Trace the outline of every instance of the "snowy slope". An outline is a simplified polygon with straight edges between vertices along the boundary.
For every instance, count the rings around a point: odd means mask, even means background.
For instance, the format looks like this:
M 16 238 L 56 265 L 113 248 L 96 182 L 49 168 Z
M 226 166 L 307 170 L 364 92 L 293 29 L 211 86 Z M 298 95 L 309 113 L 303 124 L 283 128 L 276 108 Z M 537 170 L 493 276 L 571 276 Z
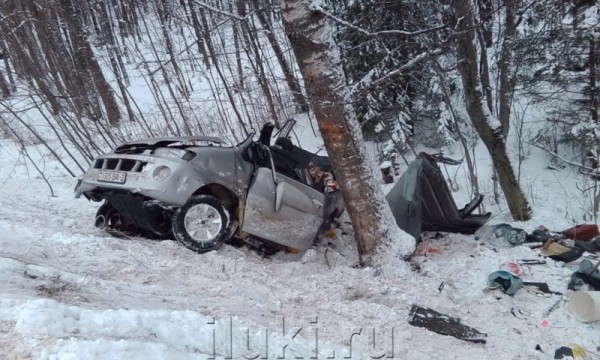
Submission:
M 566 296 L 533 294 L 522 289 L 513 298 L 498 291 L 484 292 L 487 276 L 505 262 L 518 259 L 538 259 L 538 253 L 525 247 L 512 247 L 502 241 L 481 243 L 468 236 L 451 234 L 429 239 L 420 245 L 409 272 L 397 264 L 387 264 L 381 269 L 359 269 L 350 226 L 344 223 L 329 249 L 323 246 L 316 249 L 315 262 L 299 254 L 279 254 L 265 259 L 252 250 L 229 246 L 200 256 L 171 241 L 114 238 L 94 228 L 92 220 L 97 204 L 73 198 L 74 179 L 49 170 L 58 197 L 50 197 L 43 181 L 20 162 L 15 147 L 5 140 L 0 161 L 0 359 L 177 359 L 240 358 L 262 355 L 275 359 L 285 351 L 286 358 L 309 357 L 317 350 L 320 357 L 366 359 L 380 351 L 401 359 L 549 359 L 558 347 L 574 342 L 584 347 L 590 356 L 598 352 L 598 324 L 579 324 L 566 309 Z M 462 322 L 488 334 L 488 344 L 473 344 L 410 326 L 406 320 L 412 303 L 460 318 Z M 524 280 L 548 282 L 551 290 L 565 293 L 572 268 L 548 259 L 546 264 L 525 267 Z M 564 224 L 562 213 L 541 212 L 546 225 L 553 228 Z M 531 231 L 535 221 L 523 225 Z

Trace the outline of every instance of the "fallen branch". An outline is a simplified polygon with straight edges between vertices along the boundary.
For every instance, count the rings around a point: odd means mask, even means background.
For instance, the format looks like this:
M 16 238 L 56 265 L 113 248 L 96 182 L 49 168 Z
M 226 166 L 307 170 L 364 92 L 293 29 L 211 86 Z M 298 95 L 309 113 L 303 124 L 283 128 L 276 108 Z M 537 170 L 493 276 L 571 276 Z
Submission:
M 598 169 L 594 169 L 586 166 L 582 164 L 578 163 L 568 160 L 557 154 L 553 152 L 535 144 L 530 143 L 530 145 L 532 145 L 536 147 L 545 151 L 553 156 L 566 163 L 588 171 L 596 173 Z

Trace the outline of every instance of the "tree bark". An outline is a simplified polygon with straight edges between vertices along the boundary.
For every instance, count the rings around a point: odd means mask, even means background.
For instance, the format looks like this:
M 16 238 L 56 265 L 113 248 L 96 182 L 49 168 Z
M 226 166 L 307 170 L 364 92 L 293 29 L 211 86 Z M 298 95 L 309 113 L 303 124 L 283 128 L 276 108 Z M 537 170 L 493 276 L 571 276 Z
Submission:
M 283 72 L 285 79 L 298 107 L 303 114 L 309 111 L 309 105 L 303 93 L 300 85 L 285 57 L 284 53 L 275 36 L 274 31 L 269 21 L 260 9 L 260 5 L 257 0 L 253 0 L 255 8 L 258 9 L 256 15 L 263 28 L 267 29 L 266 34 L 267 38 Z
M 192 24 L 195 32 L 196 38 L 196 45 L 197 43 L 199 53 L 202 55 L 203 61 L 207 69 L 211 68 L 210 67 L 210 63 L 209 59 L 205 45 L 205 39 L 204 41 L 205 36 L 197 14 L 193 0 L 189 0 L 187 1 L 190 12 L 190 15 L 192 20 Z
M 491 48 L 493 44 L 493 40 L 492 25 L 494 11 L 493 4 L 491 0 L 477 0 L 477 4 L 479 9 L 480 25 L 482 31 L 482 35 L 484 40 L 485 47 Z
M 396 225 L 373 171 L 371 162 L 368 157 L 356 115 L 348 97 L 343 73 L 340 68 L 339 51 L 333 39 L 333 35 L 324 15 L 311 9 L 313 0 L 281 0 L 280 4 L 283 14 L 285 28 L 304 79 L 305 85 L 327 150 L 343 195 L 354 230 L 361 264 L 367 266 L 377 262 L 377 256 L 379 245 L 395 243 L 394 247 L 401 256 L 410 255 L 414 250 L 414 239 L 400 230 Z
M 596 49 L 596 41 L 593 36 L 590 36 L 589 43 L 589 65 L 590 69 L 589 73 L 590 93 L 590 107 L 592 120 L 597 123 L 599 122 L 599 108 L 597 96 L 598 92 L 597 87 L 597 71 L 596 56 L 598 55 Z
M 262 47 L 260 46 L 256 28 L 253 23 L 251 28 L 247 21 L 243 25 L 244 32 L 244 36 L 249 47 L 252 51 L 256 60 L 254 63 L 255 67 L 255 72 L 259 84 L 262 90 L 269 109 L 270 116 L 277 128 L 280 128 L 280 124 L 278 114 L 275 105 L 273 97 L 265 71 L 263 63 L 264 61 L 260 50 Z
M 68 25 L 69 30 L 74 46 L 76 52 L 81 52 L 87 68 L 90 73 L 96 88 L 105 108 L 108 121 L 111 125 L 117 125 L 121 117 L 119 109 L 115 99 L 113 91 L 111 87 L 107 82 L 95 57 L 92 49 L 84 33 L 84 30 L 79 17 L 80 12 L 73 0 L 61 0 L 61 4 L 65 12 L 66 21 Z
M 0 51 L 3 55 L 3 60 L 4 64 L 7 74 L 9 83 L 10 83 L 11 89 L 14 93 L 16 90 L 16 84 L 13 77 L 12 68 L 8 60 L 9 56 L 7 48 L 6 43 L 4 40 L 0 40 Z
M 517 180 L 506 151 L 505 138 L 502 134 L 501 129 L 492 129 L 490 123 L 492 115 L 489 111 L 485 111 L 483 103 L 482 86 L 477 77 L 478 70 L 477 55 L 474 40 L 475 33 L 473 15 L 470 3 L 462 0 L 452 0 L 452 4 L 457 19 L 461 19 L 456 26 L 457 33 L 456 44 L 458 67 L 462 80 L 467 111 L 474 127 L 482 139 L 491 156 L 494 167 L 497 171 L 500 184 L 505 195 L 508 206 L 514 219 L 524 221 L 530 219 L 530 208 Z
M 214 48 L 212 41 L 210 37 L 210 30 L 208 25 L 208 21 L 204 10 L 200 7 L 199 11 L 202 24 L 205 34 L 207 34 L 206 41 L 207 48 L 213 64 L 216 71 L 222 83 L 233 110 L 238 120 L 238 122 L 244 133 L 247 136 L 249 132 L 243 118 L 240 113 L 237 107 L 234 96 L 223 73 L 219 64 L 217 55 Z
M 510 126 L 510 116 L 513 93 L 513 86 L 511 74 L 511 67 L 513 50 L 513 43 L 515 32 L 514 0 L 505 0 L 505 22 L 504 37 L 501 50 L 500 62 L 498 67 L 500 73 L 499 95 L 499 110 L 498 114 L 501 125 L 501 134 L 506 138 L 508 134 Z
M 0 69 L 0 91 L 2 95 L 3 98 L 6 98 L 10 96 L 10 89 L 8 83 L 5 78 L 2 71 Z

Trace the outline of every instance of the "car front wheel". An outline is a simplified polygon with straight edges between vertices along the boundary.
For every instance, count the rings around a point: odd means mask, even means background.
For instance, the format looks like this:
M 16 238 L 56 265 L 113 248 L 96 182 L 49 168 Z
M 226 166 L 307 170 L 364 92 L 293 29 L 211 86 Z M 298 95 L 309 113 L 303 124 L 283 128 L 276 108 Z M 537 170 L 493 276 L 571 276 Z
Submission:
M 219 200 L 211 196 L 206 195 L 192 196 L 175 214 L 173 220 L 173 233 L 176 239 L 186 247 L 199 253 L 204 253 L 218 248 L 231 237 L 230 230 L 231 222 L 228 210 Z
M 97 211 L 95 219 L 95 227 L 104 230 L 113 236 L 118 237 L 136 236 L 135 228 L 132 224 L 125 220 L 121 214 L 109 202 L 105 201 Z

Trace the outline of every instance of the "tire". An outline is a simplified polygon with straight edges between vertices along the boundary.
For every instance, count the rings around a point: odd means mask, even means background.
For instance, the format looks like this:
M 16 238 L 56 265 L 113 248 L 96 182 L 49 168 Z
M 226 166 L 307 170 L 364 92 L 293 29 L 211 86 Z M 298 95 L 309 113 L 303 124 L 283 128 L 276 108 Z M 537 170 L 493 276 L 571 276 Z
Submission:
M 107 201 L 105 201 L 98 210 L 95 217 L 95 227 L 108 232 L 110 235 L 121 238 L 129 236 L 136 236 L 132 230 L 132 225 L 128 223 L 114 207 Z
M 104 202 L 96 212 L 95 221 L 95 227 L 104 230 L 108 231 L 115 230 L 121 230 L 122 222 L 120 213 L 108 202 Z
M 205 253 L 219 248 L 222 244 L 230 239 L 232 235 L 231 229 L 232 223 L 229 212 L 219 199 L 206 195 L 200 195 L 198 196 L 193 196 L 174 214 L 172 223 L 173 229 L 173 234 L 177 241 L 189 249 L 199 253 Z

